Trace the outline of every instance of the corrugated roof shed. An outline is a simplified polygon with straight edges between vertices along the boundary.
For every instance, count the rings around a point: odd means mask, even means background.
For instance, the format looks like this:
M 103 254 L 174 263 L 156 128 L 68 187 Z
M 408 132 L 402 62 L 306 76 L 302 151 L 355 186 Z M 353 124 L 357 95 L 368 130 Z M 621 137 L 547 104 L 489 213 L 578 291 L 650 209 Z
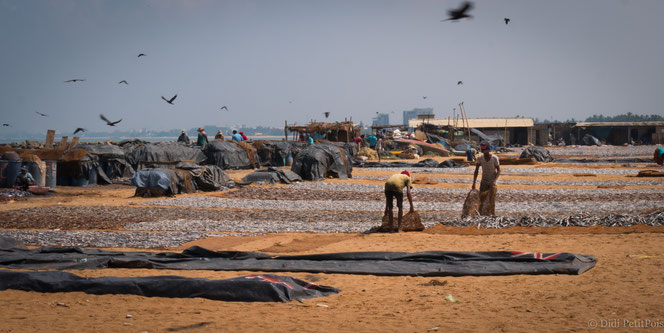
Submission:
M 493 128 L 516 127 L 530 127 L 534 126 L 534 120 L 531 118 L 468 118 L 468 126 L 471 128 Z M 408 126 L 413 128 L 418 126 L 422 123 L 428 123 L 433 125 L 442 126 L 453 125 L 454 121 L 451 119 L 430 119 L 426 120 L 418 119 L 411 119 Z M 459 128 L 466 128 L 465 124 L 459 119 L 457 126 Z

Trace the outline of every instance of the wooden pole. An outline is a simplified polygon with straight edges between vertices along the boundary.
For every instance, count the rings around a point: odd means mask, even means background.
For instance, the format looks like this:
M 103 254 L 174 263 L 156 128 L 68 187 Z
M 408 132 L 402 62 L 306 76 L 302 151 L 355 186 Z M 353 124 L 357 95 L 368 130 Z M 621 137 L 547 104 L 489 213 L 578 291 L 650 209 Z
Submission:
M 288 127 L 287 120 L 285 120 L 284 135 L 285 133 L 285 141 L 288 141 Z
M 45 148 L 51 149 L 54 145 L 54 142 L 55 130 L 47 130 L 47 132 L 45 144 Z

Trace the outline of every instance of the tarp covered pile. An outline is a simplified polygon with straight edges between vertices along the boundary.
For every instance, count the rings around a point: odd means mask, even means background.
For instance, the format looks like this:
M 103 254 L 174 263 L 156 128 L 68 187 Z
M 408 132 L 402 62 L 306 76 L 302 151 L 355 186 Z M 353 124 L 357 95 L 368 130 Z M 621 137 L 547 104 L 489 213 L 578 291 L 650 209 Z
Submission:
M 250 169 L 254 167 L 252 161 L 247 153 L 247 151 L 233 142 L 227 141 L 214 141 L 206 144 L 203 150 L 208 162 L 206 163 L 218 166 L 223 169 Z M 257 153 L 255 161 L 259 161 Z
M 519 158 L 533 158 L 539 162 L 552 162 L 553 160 L 550 152 L 546 149 L 540 146 L 532 146 L 523 150 Z
M 134 172 L 134 168 L 128 163 L 125 155 L 125 151 L 118 146 L 107 144 L 81 144 L 76 146 L 77 149 L 82 149 L 97 157 L 100 165 L 104 172 L 110 179 L 123 178 L 128 178 L 132 176 Z
M 169 167 L 181 162 L 190 162 L 198 164 L 205 162 L 207 158 L 200 148 L 188 146 L 183 144 L 173 143 L 160 143 L 156 144 L 145 144 L 139 145 L 130 152 L 125 155 L 130 164 L 137 170 L 142 168 L 142 166 L 149 167 L 158 167 L 162 166 Z
M 346 179 L 352 177 L 352 157 L 356 152 L 351 144 L 337 144 L 327 143 L 306 146 L 295 158 L 291 170 L 300 176 L 303 180 L 314 180 L 316 181 L 331 177 L 332 178 Z
M 291 171 L 287 170 L 279 170 L 271 167 L 264 170 L 258 170 L 246 176 L 242 179 L 242 183 L 248 183 L 271 184 L 280 183 L 289 184 L 295 182 L 302 181 L 302 178 L 297 174 Z

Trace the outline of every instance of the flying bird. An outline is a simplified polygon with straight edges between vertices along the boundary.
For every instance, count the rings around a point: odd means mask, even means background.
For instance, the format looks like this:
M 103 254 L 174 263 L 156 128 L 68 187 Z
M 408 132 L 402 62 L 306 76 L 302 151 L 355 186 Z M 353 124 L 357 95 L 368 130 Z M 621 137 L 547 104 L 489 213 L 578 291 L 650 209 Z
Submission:
M 35 111 L 35 113 L 36 113 L 41 116 L 43 117 L 47 117 L 49 115 L 45 114 Z
M 127 85 L 128 85 L 128 82 L 126 80 L 122 80 L 117 83 L 119 84 L 123 83 Z
M 228 106 L 223 106 L 219 109 L 222 110 L 226 109 L 224 110 L 229 111 L 227 107 Z
M 428 97 L 426 96 L 421 97 L 424 99 L 425 99 Z
M 447 13 L 449 17 L 445 20 L 441 20 L 441 22 L 450 20 L 455 21 L 465 18 L 472 18 L 472 16 L 467 13 L 474 7 L 472 2 L 468 1 L 464 1 L 458 8 L 454 9 L 448 9 Z
M 160 97 L 169 104 L 173 105 L 173 101 L 176 99 L 177 95 L 177 94 L 173 96 L 170 100 L 165 98 L 166 97 L 162 96 Z
M 326 119 L 329 117 L 330 113 L 331 112 L 325 112 L 323 113 Z
M 122 119 L 118 120 L 119 121 L 112 122 L 106 118 L 103 114 L 100 114 L 100 118 L 106 122 L 108 126 L 114 126 L 118 123 L 122 121 Z
M 11 127 L 10 124 L 6 123 L 3 123 L 2 126 L 5 127 Z
M 506 25 L 510 23 L 509 22 L 512 20 L 509 18 L 504 18 L 504 21 Z
M 458 80 L 457 85 L 463 85 L 463 81 L 459 81 Z
M 145 55 L 147 54 L 142 53 L 138 54 L 137 58 L 138 57 L 147 56 Z
M 63 82 L 68 83 L 72 82 L 72 83 L 85 81 L 85 79 L 71 79 Z
M 79 132 L 85 132 L 86 130 L 86 129 L 78 127 L 73 133 L 74 134 L 78 133 Z

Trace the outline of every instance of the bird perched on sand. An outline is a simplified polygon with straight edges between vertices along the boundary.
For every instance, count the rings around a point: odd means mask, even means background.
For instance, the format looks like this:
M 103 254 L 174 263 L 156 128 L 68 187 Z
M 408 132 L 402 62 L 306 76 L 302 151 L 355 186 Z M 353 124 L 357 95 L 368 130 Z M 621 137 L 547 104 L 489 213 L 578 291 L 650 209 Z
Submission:
M 73 134 L 77 134 L 79 132 L 85 132 L 86 130 L 86 129 L 78 127 L 73 133 Z
M 472 16 L 467 13 L 474 7 L 472 2 L 468 1 L 466 1 L 461 4 L 461 6 L 455 9 L 449 9 L 447 12 L 449 17 L 445 20 L 441 20 L 441 22 L 450 20 L 455 21 L 465 18 L 472 18 Z
M 85 79 L 71 79 L 63 82 L 67 83 L 72 83 L 85 81 Z
M 141 54 L 138 54 L 137 58 L 138 56 L 139 58 L 147 55 L 143 53 L 139 53 Z
M 509 22 L 512 20 L 509 18 L 504 18 L 504 21 L 506 25 L 510 23 Z
M 228 106 L 223 106 L 219 109 L 222 110 L 226 109 L 224 110 L 229 111 L 227 107 Z
M 127 85 L 128 85 L 128 82 L 126 80 L 122 80 L 118 82 L 118 84 L 122 84 L 123 83 Z
M 122 121 L 122 119 L 118 120 L 119 121 L 112 122 L 106 118 L 103 114 L 100 114 L 100 118 L 106 122 L 108 126 L 114 126 L 118 123 Z
M 329 117 L 330 113 L 331 112 L 325 112 L 323 113 L 326 119 Z
M 174 105 L 173 102 L 176 99 L 177 95 L 177 94 L 173 96 L 170 100 L 165 98 L 166 97 L 162 96 L 160 97 L 169 104 Z
M 36 113 L 41 116 L 43 117 L 47 117 L 49 115 L 45 114 L 35 111 L 35 113 Z
M 459 81 L 458 80 L 457 85 L 463 85 L 463 81 Z

